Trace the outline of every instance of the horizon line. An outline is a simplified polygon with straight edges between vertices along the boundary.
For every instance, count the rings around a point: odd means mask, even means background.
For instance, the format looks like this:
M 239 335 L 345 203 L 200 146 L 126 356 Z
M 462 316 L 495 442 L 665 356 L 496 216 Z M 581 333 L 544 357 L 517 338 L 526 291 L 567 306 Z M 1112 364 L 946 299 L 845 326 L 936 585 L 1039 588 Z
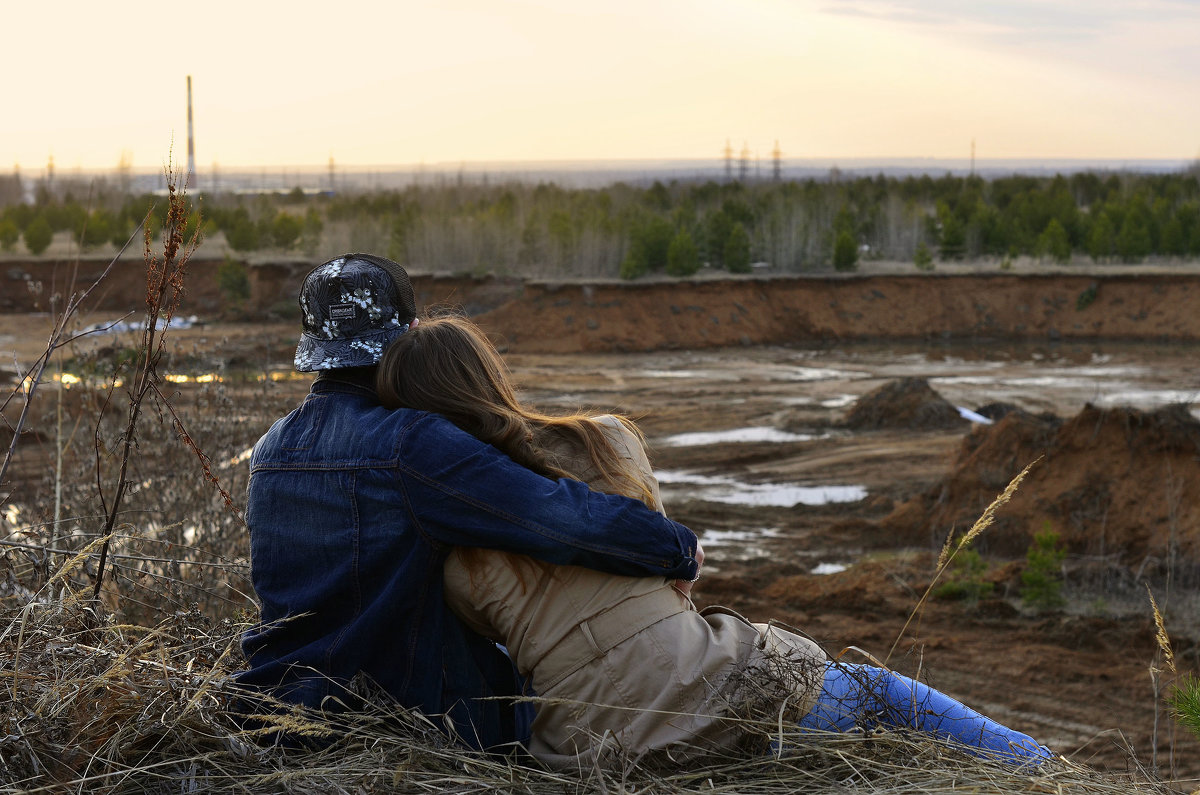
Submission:
M 218 161 L 196 168 L 196 174 L 219 172 L 240 173 L 292 171 L 328 173 L 330 164 L 336 172 L 398 171 L 403 172 L 456 172 L 466 170 L 494 169 L 499 171 L 538 170 L 613 170 L 652 167 L 664 169 L 683 168 L 722 171 L 726 163 L 725 158 L 677 157 L 627 157 L 623 158 L 592 158 L 461 160 L 368 163 L 331 161 L 324 163 L 287 163 L 240 165 L 223 165 Z M 1186 167 L 1200 162 L 1200 157 L 1076 157 L 1030 156 L 998 157 L 882 155 L 843 157 L 832 156 L 784 157 L 778 159 L 781 167 L 806 169 L 823 168 L 901 168 L 909 167 L 970 168 L 973 162 L 975 169 L 1004 168 L 1023 165 L 1043 168 L 1057 164 L 1069 167 L 1170 166 Z M 123 166 L 62 166 L 55 164 L 55 175 L 120 173 Z M 13 173 L 46 175 L 50 164 L 30 169 L 14 163 Z M 149 167 L 129 166 L 128 174 L 160 174 L 165 166 Z M 747 161 L 758 167 L 773 167 L 774 157 L 756 157 Z M 729 162 L 737 169 L 744 160 L 735 156 Z M 175 163 L 182 172 L 187 164 Z

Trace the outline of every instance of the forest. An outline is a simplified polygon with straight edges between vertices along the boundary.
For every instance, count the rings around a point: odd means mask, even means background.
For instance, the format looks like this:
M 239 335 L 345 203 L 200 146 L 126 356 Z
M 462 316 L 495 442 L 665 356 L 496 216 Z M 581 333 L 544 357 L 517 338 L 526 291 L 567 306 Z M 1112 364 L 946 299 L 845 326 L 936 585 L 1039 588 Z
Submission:
M 201 224 L 204 238 L 222 235 L 233 258 L 260 253 L 315 257 L 336 250 L 380 250 L 411 268 L 430 272 L 491 273 L 546 277 L 634 278 L 655 273 L 688 277 L 703 266 L 746 274 L 759 265 L 779 274 L 854 269 L 864 260 L 911 262 L 916 269 L 933 269 L 938 262 L 991 260 L 1004 267 L 1019 256 L 1051 262 L 1135 263 L 1200 258 L 1200 165 L 1181 172 L 1165 174 L 1086 172 L 1050 177 L 1018 175 L 992 179 L 975 176 L 848 176 L 833 170 L 826 178 L 800 181 L 656 182 L 647 186 L 619 183 L 600 189 L 573 189 L 551 184 L 445 182 L 380 192 L 339 193 L 293 190 L 283 193 L 197 195 L 190 198 L 190 227 Z M 84 251 L 123 245 L 157 197 L 122 195 L 101 182 L 53 193 L 39 186 L 33 203 L 9 203 L 0 210 L 0 250 L 40 255 L 56 233 L 69 233 Z

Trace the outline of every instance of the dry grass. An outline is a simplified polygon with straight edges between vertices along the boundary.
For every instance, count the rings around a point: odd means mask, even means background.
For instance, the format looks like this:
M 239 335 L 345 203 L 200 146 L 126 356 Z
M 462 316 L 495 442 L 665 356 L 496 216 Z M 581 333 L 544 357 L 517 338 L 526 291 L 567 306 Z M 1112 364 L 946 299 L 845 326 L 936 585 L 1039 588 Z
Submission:
M 683 792 L 826 793 L 1093 793 L 1097 795 L 1169 792 L 1143 773 L 1117 778 L 1060 759 L 1029 771 L 977 757 L 922 737 L 893 732 L 858 735 L 800 735 L 788 725 L 767 718 L 749 726 L 775 752 L 671 765 L 669 759 L 624 760 L 613 769 L 566 773 L 546 771 L 529 760 L 471 752 L 455 746 L 431 720 L 373 698 L 366 710 L 325 716 L 270 703 L 248 704 L 229 678 L 242 662 L 235 643 L 242 627 L 229 620 L 215 625 L 198 612 L 182 612 L 150 629 L 98 618 L 86 600 L 70 596 L 58 603 L 35 600 L 6 608 L 0 638 L 0 792 L 177 793 L 181 792 L 332 793 L 392 792 L 663 793 Z M 285 748 L 268 740 L 279 729 L 309 738 L 311 749 Z M 245 722 L 245 711 L 256 714 L 257 721 Z
M 100 517 L 80 521 L 45 574 L 28 563 L 0 570 L 0 594 L 6 577 L 13 584 L 0 606 L 0 792 L 254 792 L 321 793 L 403 792 L 656 793 L 688 792 L 820 793 L 1164 793 L 1169 791 L 1139 769 L 1120 779 L 1063 760 L 1024 773 L 916 735 L 892 732 L 857 735 L 803 736 L 767 709 L 761 720 L 746 719 L 758 751 L 673 765 L 669 758 L 617 759 L 616 767 L 567 773 L 545 770 L 529 760 L 480 754 L 455 746 L 432 720 L 374 697 L 363 711 L 325 716 L 267 702 L 250 707 L 229 678 L 245 665 L 236 641 L 249 622 L 243 531 L 197 472 L 191 450 L 170 437 L 170 426 L 147 423 L 139 434 L 142 445 L 155 450 L 154 482 L 133 496 L 131 523 L 158 516 L 157 526 L 128 526 L 114 537 L 109 561 L 116 576 L 108 607 L 88 600 L 98 537 L 82 526 L 100 526 Z M 186 545 L 165 517 L 184 517 L 199 527 L 194 544 Z M 225 449 L 238 449 L 245 441 L 219 435 L 232 433 L 221 421 L 202 429 Z M 284 748 L 270 741 L 277 730 L 309 738 L 314 748 Z M 217 391 L 203 393 L 205 414 L 228 403 Z M 39 546 L 34 528 L 24 527 L 25 546 Z M 249 725 L 238 713 L 248 711 L 261 717 Z M 86 484 L 75 484 L 81 493 L 68 503 L 82 502 Z

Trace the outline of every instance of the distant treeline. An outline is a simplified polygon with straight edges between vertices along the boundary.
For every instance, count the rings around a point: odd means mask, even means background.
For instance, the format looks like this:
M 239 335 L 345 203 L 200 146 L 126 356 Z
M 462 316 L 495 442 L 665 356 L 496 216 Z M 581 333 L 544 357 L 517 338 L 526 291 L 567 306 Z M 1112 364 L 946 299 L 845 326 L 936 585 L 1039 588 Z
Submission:
M 301 191 L 253 196 L 201 195 L 195 217 L 207 235 L 221 232 L 234 252 L 274 251 L 320 255 L 352 249 L 380 251 L 417 270 L 631 278 L 655 272 L 686 276 L 704 265 L 747 273 L 757 261 L 786 272 L 853 269 L 861 259 L 908 261 L 926 269 L 937 261 L 1035 257 L 1063 263 L 1087 257 L 1097 262 L 1200 257 L 1200 169 L 1161 175 L 1079 173 L 1052 177 L 864 177 L 782 182 L 675 182 L 642 188 L 620 183 L 603 189 L 566 189 L 550 184 L 527 184 L 414 186 L 404 190 L 340 195 L 311 195 Z M 88 209 L 77 196 L 43 197 L 33 204 L 10 204 L 0 211 L 0 247 L 12 251 L 20 239 L 32 254 L 44 252 L 54 231 L 69 230 L 84 248 L 123 244 L 155 198 L 111 196 L 97 190 Z

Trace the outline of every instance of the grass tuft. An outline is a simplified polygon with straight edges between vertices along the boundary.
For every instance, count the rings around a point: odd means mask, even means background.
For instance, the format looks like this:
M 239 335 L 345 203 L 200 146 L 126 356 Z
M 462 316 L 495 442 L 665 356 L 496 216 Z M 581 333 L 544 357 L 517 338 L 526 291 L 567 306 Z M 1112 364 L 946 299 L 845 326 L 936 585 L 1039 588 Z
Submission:
M 850 791 L 878 795 L 905 793 L 1077 793 L 1095 795 L 1168 792 L 1143 771 L 1112 777 L 1060 758 L 1034 769 L 1018 769 L 915 734 L 888 731 L 863 734 L 803 734 L 774 715 L 746 719 L 746 729 L 773 752 L 704 757 L 679 764 L 663 757 L 622 758 L 616 766 L 567 772 L 547 770 L 526 757 L 472 752 L 456 745 L 427 717 L 389 703 L 364 683 L 365 707 L 352 713 L 325 714 L 247 696 L 230 678 L 242 663 L 236 640 L 245 626 L 228 621 L 214 625 L 197 612 L 183 612 L 145 630 L 96 619 L 85 599 L 62 604 L 35 600 L 23 605 L 8 604 L 1 614 L 9 631 L 0 634 L 0 673 L 6 697 L 0 705 L 0 792 L 176 792 L 239 793 L 487 792 L 546 793 L 627 792 L 806 793 L 828 795 Z M 282 732 L 306 740 L 308 747 L 286 747 L 270 742 Z

